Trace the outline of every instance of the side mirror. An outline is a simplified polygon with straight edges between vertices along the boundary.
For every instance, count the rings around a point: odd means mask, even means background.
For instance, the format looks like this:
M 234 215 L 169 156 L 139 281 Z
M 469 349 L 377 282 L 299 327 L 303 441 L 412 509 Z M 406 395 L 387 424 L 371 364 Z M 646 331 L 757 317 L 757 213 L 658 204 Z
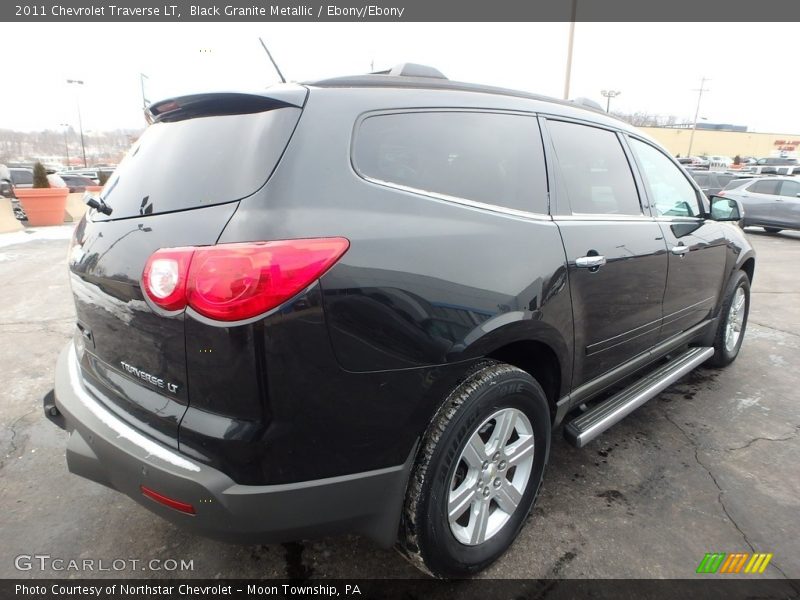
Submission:
M 744 209 L 742 203 L 738 200 L 732 198 L 713 195 L 710 199 L 710 219 L 717 221 L 740 221 L 744 215 Z

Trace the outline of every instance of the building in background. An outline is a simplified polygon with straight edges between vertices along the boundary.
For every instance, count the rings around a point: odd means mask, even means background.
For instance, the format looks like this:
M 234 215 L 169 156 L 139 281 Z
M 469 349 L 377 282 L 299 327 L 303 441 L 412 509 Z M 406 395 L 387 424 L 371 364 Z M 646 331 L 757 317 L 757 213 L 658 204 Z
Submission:
M 746 126 L 724 125 L 698 123 L 692 143 L 691 155 L 696 156 L 713 155 L 749 157 L 783 157 L 800 158 L 800 134 L 748 132 Z M 641 130 L 659 142 L 675 156 L 687 156 L 692 133 L 691 125 L 684 127 L 640 127 Z

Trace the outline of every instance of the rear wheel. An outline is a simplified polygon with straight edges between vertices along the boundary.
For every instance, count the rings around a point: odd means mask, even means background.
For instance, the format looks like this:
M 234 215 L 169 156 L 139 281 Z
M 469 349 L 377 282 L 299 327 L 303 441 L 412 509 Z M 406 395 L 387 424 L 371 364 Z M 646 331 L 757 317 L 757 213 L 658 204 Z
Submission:
M 731 278 L 720 314 L 720 319 L 714 345 L 715 355 L 708 361 L 711 366 L 724 367 L 734 361 L 737 357 L 743 341 L 749 312 L 750 284 L 747 274 L 743 271 L 739 271 Z
M 424 437 L 416 466 L 409 484 L 400 539 L 401 550 L 416 566 L 437 577 L 463 576 L 479 572 L 500 557 L 514 541 L 532 507 L 542 479 L 550 445 L 550 414 L 546 397 L 541 387 L 529 374 L 515 367 L 500 363 L 487 363 L 482 365 L 452 392 L 435 417 Z
M 774 234 L 778 233 L 783 230 L 781 228 L 769 227 L 764 227 L 764 229 L 767 233 Z

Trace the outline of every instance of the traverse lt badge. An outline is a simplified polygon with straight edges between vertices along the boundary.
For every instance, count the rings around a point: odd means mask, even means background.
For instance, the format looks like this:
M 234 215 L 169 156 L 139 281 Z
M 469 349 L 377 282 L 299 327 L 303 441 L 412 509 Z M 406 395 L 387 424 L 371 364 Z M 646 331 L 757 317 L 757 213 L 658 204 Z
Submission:
M 120 364 L 125 371 L 132 375 L 160 388 L 165 389 L 172 394 L 176 394 L 179 386 L 177 384 L 166 382 L 161 378 L 159 378 L 135 367 L 121 360 Z

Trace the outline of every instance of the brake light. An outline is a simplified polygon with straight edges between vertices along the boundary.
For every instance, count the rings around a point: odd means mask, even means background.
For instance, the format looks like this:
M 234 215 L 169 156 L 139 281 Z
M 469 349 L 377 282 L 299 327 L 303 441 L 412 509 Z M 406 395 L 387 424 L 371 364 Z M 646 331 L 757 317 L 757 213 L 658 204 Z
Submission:
M 349 249 L 349 240 L 337 237 L 248 243 L 223 244 L 215 246 L 158 250 L 149 259 L 143 272 L 142 281 L 144 291 L 154 304 L 169 311 L 179 310 L 189 306 L 203 316 L 220 321 L 236 321 L 251 318 L 273 309 L 300 292 L 322 276 Z

